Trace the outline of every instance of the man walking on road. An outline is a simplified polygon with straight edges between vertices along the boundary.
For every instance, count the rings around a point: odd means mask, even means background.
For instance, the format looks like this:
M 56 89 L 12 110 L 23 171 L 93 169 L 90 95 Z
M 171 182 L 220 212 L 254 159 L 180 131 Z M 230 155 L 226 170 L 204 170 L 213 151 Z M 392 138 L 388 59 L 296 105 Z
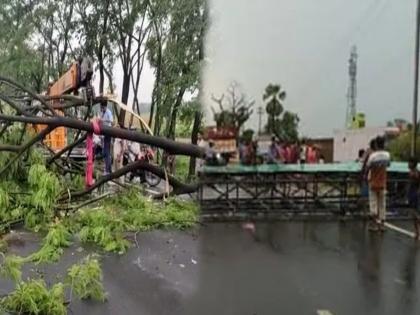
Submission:
M 387 168 L 390 164 L 390 156 L 389 152 L 385 151 L 385 139 L 379 136 L 376 140 L 376 148 L 374 152 L 372 152 L 368 159 L 367 163 L 369 190 L 369 194 L 370 214 L 377 223 L 370 226 L 371 231 L 380 229 L 383 230 L 386 217 L 386 195 L 387 173 Z

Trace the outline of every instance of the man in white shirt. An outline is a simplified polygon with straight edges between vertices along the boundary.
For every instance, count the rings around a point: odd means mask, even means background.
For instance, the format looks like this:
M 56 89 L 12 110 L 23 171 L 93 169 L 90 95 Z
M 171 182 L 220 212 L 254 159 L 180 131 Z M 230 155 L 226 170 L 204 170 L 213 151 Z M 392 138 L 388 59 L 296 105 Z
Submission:
M 390 165 L 390 156 L 389 152 L 385 151 L 385 139 L 382 137 L 376 137 L 376 149 L 369 157 L 367 163 L 368 174 L 369 192 L 370 213 L 375 220 L 377 224 L 376 226 L 370 226 L 371 230 L 384 229 L 384 225 L 386 217 L 386 200 L 387 178 L 387 169 Z

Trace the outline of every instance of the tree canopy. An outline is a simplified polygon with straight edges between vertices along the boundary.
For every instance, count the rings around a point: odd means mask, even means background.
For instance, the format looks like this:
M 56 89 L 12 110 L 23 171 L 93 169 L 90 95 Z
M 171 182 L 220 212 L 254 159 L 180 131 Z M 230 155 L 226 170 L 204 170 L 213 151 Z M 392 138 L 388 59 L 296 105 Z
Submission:
M 180 0 L 176 1 L 164 0 L 103 0 L 36 0 L 1 0 L 0 25 L 0 73 L 38 92 L 44 91 L 48 83 L 56 79 L 80 56 L 87 55 L 94 59 L 99 78 L 99 94 L 104 93 L 106 81 L 108 91 L 113 92 L 116 84 L 113 70 L 118 61 L 121 65 L 124 74 L 118 83 L 122 86 L 121 101 L 128 104 L 130 93 L 133 100 L 132 106 L 136 111 L 141 112 L 138 96 L 141 92 L 140 83 L 144 67 L 148 63 L 155 73 L 155 86 L 153 91 L 150 122 L 156 120 L 154 133 L 174 138 L 176 122 L 181 107 L 186 104 L 184 96 L 188 93 L 196 95 L 199 88 L 201 65 L 204 59 L 203 42 L 207 25 L 207 9 L 204 0 Z
M 233 128 L 239 133 L 243 126 L 253 113 L 253 108 L 255 101 L 247 97 L 245 93 L 241 89 L 240 85 L 236 82 L 232 82 L 224 94 L 219 97 L 212 96 L 212 100 L 218 105 L 218 110 L 212 108 L 215 122 L 216 122 L 218 128 Z
M 266 88 L 263 95 L 263 100 L 266 104 L 266 111 L 268 115 L 268 119 L 265 132 L 276 135 L 280 139 L 284 141 L 290 141 L 290 142 L 298 140 L 299 135 L 298 130 L 299 119 L 298 115 L 289 111 L 284 111 L 284 107 L 283 103 L 286 98 L 286 92 L 277 84 L 269 84 Z

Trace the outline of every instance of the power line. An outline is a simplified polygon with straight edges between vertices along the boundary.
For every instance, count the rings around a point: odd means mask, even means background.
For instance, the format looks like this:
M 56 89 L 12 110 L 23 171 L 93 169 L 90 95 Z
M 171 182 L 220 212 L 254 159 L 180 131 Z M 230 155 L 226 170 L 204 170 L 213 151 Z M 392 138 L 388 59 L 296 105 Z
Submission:
M 381 6 L 378 6 L 378 10 L 375 11 L 371 19 L 367 21 L 363 27 L 359 27 L 358 30 L 359 34 L 361 33 L 360 37 L 359 35 L 359 40 L 364 38 L 369 32 L 372 28 L 372 27 L 376 22 L 380 16 L 384 13 L 388 6 L 391 2 L 389 0 L 386 0 L 382 1 Z

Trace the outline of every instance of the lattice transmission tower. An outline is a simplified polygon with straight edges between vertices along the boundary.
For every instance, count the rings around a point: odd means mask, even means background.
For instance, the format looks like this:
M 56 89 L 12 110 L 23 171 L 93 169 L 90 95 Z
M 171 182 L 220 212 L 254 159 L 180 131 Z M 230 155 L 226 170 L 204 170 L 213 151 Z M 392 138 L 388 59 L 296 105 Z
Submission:
M 352 46 L 351 50 L 349 62 L 349 85 L 347 95 L 347 100 L 346 123 L 346 128 L 352 128 L 354 119 L 355 119 L 357 110 L 357 61 L 358 57 L 357 50 L 357 46 Z

